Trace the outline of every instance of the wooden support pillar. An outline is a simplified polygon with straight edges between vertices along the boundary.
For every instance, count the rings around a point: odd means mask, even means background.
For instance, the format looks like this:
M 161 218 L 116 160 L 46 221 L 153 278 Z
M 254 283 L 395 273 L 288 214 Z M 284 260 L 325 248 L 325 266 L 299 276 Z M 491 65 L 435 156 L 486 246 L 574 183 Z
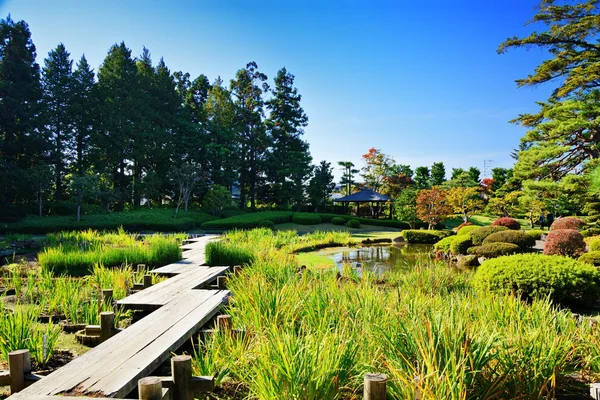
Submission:
M 356 202 L 357 206 L 357 210 L 356 215 L 358 217 L 360 217 L 360 203 L 358 202 Z
M 222 290 L 226 288 L 226 283 L 227 277 L 225 276 L 218 276 L 217 279 L 217 288 L 220 290 Z
M 221 330 L 226 331 L 231 329 L 231 316 L 229 315 L 219 315 L 216 320 L 217 324 L 217 329 Z
M 385 400 L 387 396 L 386 391 L 386 383 L 387 379 L 386 375 L 382 374 L 369 373 L 364 375 L 364 393 L 363 400 Z
M 146 265 L 144 264 L 138 264 L 136 268 L 137 272 L 139 273 L 145 270 L 146 269 Z
M 113 289 L 102 289 L 102 293 L 103 303 L 106 304 L 111 304 L 112 306 L 113 300 Z
M 234 275 L 238 275 L 240 272 L 242 268 L 241 265 L 237 265 L 233 266 L 233 271 Z
M 592 383 L 590 386 L 590 397 L 595 400 L 600 400 L 600 383 Z
M 150 274 L 146 274 L 145 276 L 144 274 L 143 281 L 144 289 L 148 288 L 152 286 L 152 275 Z
M 8 354 L 9 358 L 9 364 L 10 382 L 11 394 L 17 393 L 25 388 L 25 375 L 31 373 L 31 363 L 29 350 L 16 350 Z
M 114 322 L 115 312 L 101 312 L 100 315 L 100 341 L 103 342 L 107 340 L 111 337 L 114 326 Z
M 173 400 L 193 400 L 193 393 L 190 387 L 190 383 L 192 378 L 192 369 L 191 356 L 187 355 L 179 355 L 171 358 L 171 365 L 173 385 Z
M 163 400 L 162 382 L 160 378 L 156 377 L 147 377 L 139 380 L 138 383 L 138 388 L 139 400 Z

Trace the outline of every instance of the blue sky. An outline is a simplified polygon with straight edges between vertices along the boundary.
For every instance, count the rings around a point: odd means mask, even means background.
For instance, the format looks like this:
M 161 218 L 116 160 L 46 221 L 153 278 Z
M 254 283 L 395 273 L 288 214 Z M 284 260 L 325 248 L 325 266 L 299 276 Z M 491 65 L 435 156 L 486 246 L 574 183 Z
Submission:
M 508 154 L 517 146 L 524 130 L 507 122 L 520 113 L 536 110 L 535 101 L 546 99 L 553 87 L 517 88 L 514 80 L 527 75 L 547 56 L 540 50 L 515 50 L 499 56 L 495 49 L 508 36 L 528 34 L 534 27 L 523 25 L 534 15 L 535 0 L 447 1 L 262 1 L 154 1 L 0 0 L 0 16 L 29 22 L 40 64 L 52 48 L 62 41 L 75 59 L 84 54 L 96 71 L 111 45 L 124 40 L 136 56 L 147 46 L 156 62 L 162 56 L 171 70 L 189 72 L 194 78 L 203 72 L 211 81 L 220 75 L 227 83 L 248 61 L 255 61 L 270 80 L 283 65 L 294 75 L 310 122 L 305 135 L 315 162 L 349 160 L 361 166 L 361 155 L 373 146 L 392 156 L 399 162 L 415 167 L 443 160 L 447 168 L 476 166 L 483 170 L 483 160 L 493 160 L 493 166 L 511 167 L 513 161 Z

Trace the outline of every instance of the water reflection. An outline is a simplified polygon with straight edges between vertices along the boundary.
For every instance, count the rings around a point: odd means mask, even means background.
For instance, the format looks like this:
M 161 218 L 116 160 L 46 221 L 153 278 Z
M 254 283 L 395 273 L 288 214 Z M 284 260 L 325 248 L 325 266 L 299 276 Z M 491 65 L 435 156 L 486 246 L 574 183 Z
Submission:
M 331 255 L 335 262 L 337 268 L 341 270 L 346 265 L 350 265 L 360 272 L 365 269 L 369 270 L 375 273 L 380 274 L 390 270 L 399 269 L 408 269 L 412 267 L 421 259 L 425 257 L 429 257 L 432 249 L 432 245 L 394 245 L 396 246 L 387 245 L 383 246 L 377 245 L 368 247 L 331 249 L 332 253 Z

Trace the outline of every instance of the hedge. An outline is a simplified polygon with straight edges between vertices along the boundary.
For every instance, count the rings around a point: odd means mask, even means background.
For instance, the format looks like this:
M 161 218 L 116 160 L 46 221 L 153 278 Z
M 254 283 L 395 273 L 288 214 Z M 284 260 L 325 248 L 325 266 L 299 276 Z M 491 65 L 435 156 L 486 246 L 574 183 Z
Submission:
M 585 253 L 579 257 L 579 261 L 583 262 L 597 266 L 600 266 L 600 251 L 591 251 L 587 253 Z
M 485 227 L 480 227 L 473 230 L 469 233 L 474 245 L 477 246 L 482 245 L 484 240 L 490 235 L 494 233 L 508 230 L 508 228 L 501 226 L 487 226 Z
M 519 253 L 521 249 L 517 245 L 510 243 L 490 243 L 479 246 L 472 247 L 467 250 L 467 253 L 475 255 L 479 257 L 493 258 Z
M 472 225 L 468 225 L 470 226 L 465 226 L 458 230 L 457 235 L 461 236 L 465 235 L 469 235 L 472 231 L 480 228 L 480 226 Z
M 478 269 L 472 281 L 474 287 L 484 292 L 495 291 L 516 293 L 527 299 L 550 296 L 553 301 L 565 304 L 594 305 L 600 298 L 600 270 L 593 266 L 567 257 L 543 255 L 532 253 L 502 257 L 491 260 L 486 260 Z
M 331 219 L 331 223 L 335 225 L 343 225 L 347 222 L 346 221 L 344 218 L 340 217 L 334 217 Z
M 402 230 L 402 235 L 407 243 L 411 243 L 416 244 L 416 243 L 427 244 L 433 244 L 439 241 L 444 238 L 452 235 L 454 233 L 451 231 L 446 231 L 424 230 Z
M 273 225 L 291 222 L 294 214 L 294 212 L 284 211 L 269 211 L 265 212 L 249 213 L 219 220 L 210 221 L 202 224 L 202 229 L 251 229 L 259 227 L 273 227 Z
M 468 249 L 473 246 L 472 239 L 467 235 L 463 235 L 461 236 L 457 236 L 457 239 L 450 245 L 450 249 L 452 253 L 452 254 L 456 255 L 463 254 L 467 254 Z
M 434 251 L 446 253 L 450 253 L 451 245 L 455 240 L 456 240 L 461 236 L 457 236 L 455 235 L 453 236 L 449 236 L 445 238 L 442 239 L 434 244 Z
M 347 222 L 347 226 L 351 228 L 360 228 L 361 224 L 361 221 L 357 219 L 352 219 Z
M 490 225 L 495 226 L 504 226 L 512 230 L 520 230 L 520 223 L 516 220 L 512 218 L 508 217 L 502 217 L 497 219 Z
M 554 230 L 571 229 L 578 230 L 586 225 L 584 221 L 578 218 L 574 217 L 564 217 L 555 220 L 550 227 L 550 231 Z
M 303 213 L 297 213 L 293 215 L 292 220 L 293 223 L 304 225 L 314 225 L 322 223 L 322 219 L 319 214 Z
M 534 238 L 523 231 L 509 230 L 507 231 L 497 232 L 490 235 L 484 239 L 483 244 L 496 243 L 510 243 L 514 244 L 518 246 L 523 250 L 535 246 L 536 242 Z

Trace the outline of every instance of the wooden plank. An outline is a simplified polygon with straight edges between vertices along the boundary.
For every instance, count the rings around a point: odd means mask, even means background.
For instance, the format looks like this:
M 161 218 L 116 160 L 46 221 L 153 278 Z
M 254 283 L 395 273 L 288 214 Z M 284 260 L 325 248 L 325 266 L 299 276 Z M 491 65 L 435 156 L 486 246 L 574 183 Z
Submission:
M 11 381 L 10 375 L 10 371 L 0 371 L 0 386 L 6 386 L 10 385 Z
M 92 400 L 115 400 L 110 398 L 102 397 L 81 397 L 63 396 L 59 397 L 47 395 L 32 395 L 24 394 L 21 392 L 8 397 L 7 399 L 14 400 L 87 400 L 85 399 Z
M 118 392 L 124 396 L 135 387 L 138 379 L 149 373 L 192 335 L 195 331 L 218 311 L 219 306 L 230 293 L 226 291 L 191 291 L 151 314 L 92 350 L 51 374 L 45 379 L 21 392 L 27 394 L 50 394 L 91 393 L 90 388 L 108 374 L 112 374 L 117 370 L 121 372 L 114 378 L 121 383 L 113 382 L 113 392 L 103 391 L 104 395 L 112 397 Z M 124 363 L 128 363 L 126 368 L 120 368 Z M 135 363 L 129 360 L 135 357 Z M 119 384 L 123 387 L 115 389 Z

